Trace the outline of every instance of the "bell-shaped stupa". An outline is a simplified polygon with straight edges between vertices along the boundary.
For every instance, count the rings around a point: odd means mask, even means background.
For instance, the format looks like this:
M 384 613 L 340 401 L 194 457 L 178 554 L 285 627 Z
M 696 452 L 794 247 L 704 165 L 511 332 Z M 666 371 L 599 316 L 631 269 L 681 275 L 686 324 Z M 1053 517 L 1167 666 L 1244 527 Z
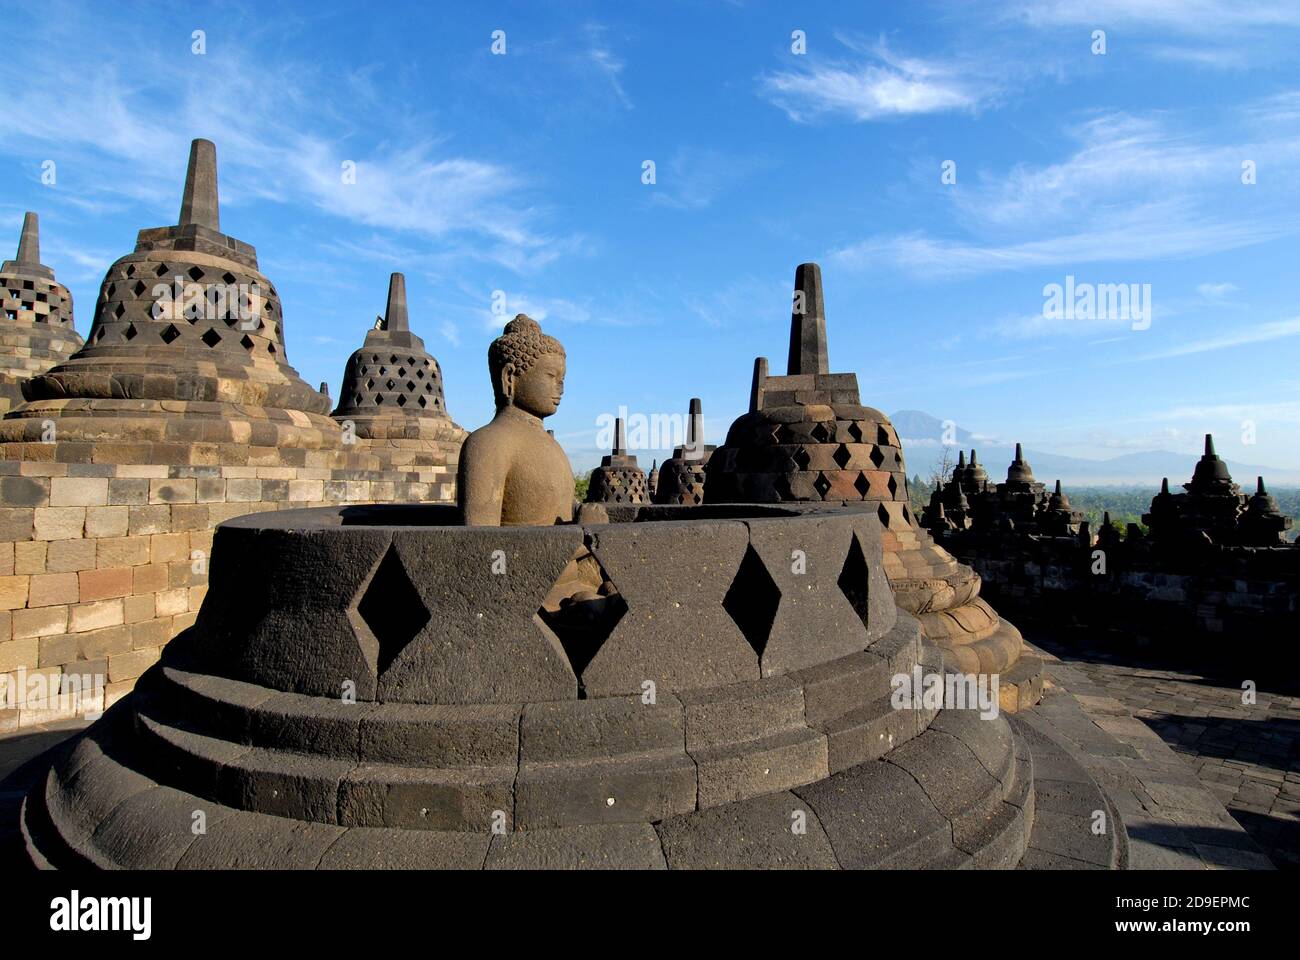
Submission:
M 592 471 L 585 500 L 589 503 L 616 504 L 643 504 L 649 501 L 647 476 L 639 466 L 636 456 L 627 453 L 624 419 L 616 418 L 612 453 L 602 457 L 601 464 Z
M 675 448 L 672 456 L 660 467 L 654 493 L 654 502 L 660 504 L 698 505 L 704 501 L 707 465 L 716 448 L 704 443 L 704 429 L 701 399 L 692 397 L 689 404 L 685 443 Z
M 733 422 L 724 445 L 711 456 L 707 470 L 706 503 L 739 502 L 824 501 L 873 503 L 882 529 L 883 563 L 901 609 L 917 616 L 928 639 L 942 648 L 948 665 L 963 673 L 999 674 L 1002 708 L 1010 712 L 1038 701 L 1042 688 L 1041 661 L 1026 652 L 1021 634 L 979 597 L 981 578 L 937 545 L 919 524 L 910 510 L 903 453 L 897 433 L 883 412 L 861 405 L 856 374 L 829 372 L 824 299 L 819 265 L 807 262 L 797 267 L 787 375 L 769 375 L 767 358 L 756 358 L 749 412 Z M 987 479 L 972 450 L 972 465 Z
M 466 432 L 450 418 L 446 408 L 441 370 L 437 360 L 427 352 L 423 340 L 411 331 L 404 274 L 392 273 L 385 313 L 367 333 L 364 343 L 347 361 L 338 406 L 331 415 L 344 429 L 345 443 L 351 435 L 364 442 L 369 451 L 381 455 L 390 466 L 444 466 L 454 478 L 459 454 Z
M 21 382 L 66 359 L 83 346 L 83 340 L 74 330 L 71 292 L 57 281 L 51 268 L 41 263 L 38 215 L 33 212 L 26 212 L 16 256 L 0 265 L 0 414 L 23 401 Z
M 337 446 L 340 431 L 326 415 L 329 400 L 302 380 L 286 360 L 282 309 L 274 286 L 259 270 L 255 248 L 220 231 L 215 145 L 201 138 L 192 143 L 178 224 L 139 231 L 135 250 L 110 266 L 103 280 L 87 345 L 73 357 L 27 382 L 23 390 L 29 401 L 0 426 L 0 441 L 40 440 L 43 420 L 57 417 L 59 439 L 131 443 L 205 443 L 227 448 L 217 456 L 226 463 L 235 452 Z

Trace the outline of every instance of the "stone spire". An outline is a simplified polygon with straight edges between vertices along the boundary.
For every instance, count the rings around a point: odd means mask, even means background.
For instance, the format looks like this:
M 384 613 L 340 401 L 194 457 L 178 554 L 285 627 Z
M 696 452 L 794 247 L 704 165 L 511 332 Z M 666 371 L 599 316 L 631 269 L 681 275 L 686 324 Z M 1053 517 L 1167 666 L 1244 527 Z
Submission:
M 657 479 L 650 485 L 653 502 L 663 504 L 697 505 L 703 502 L 706 477 L 706 468 L 716 448 L 705 443 L 704 423 L 701 398 L 690 398 L 684 443 L 674 448 L 672 457 L 666 460 L 659 468 Z M 756 366 L 756 383 L 758 371 Z
M 1257 490 L 1248 503 L 1246 509 L 1241 518 L 1241 539 L 1244 544 L 1250 546 L 1279 546 L 1286 543 L 1285 531 L 1292 526 L 1293 520 L 1282 513 L 1276 500 L 1265 488 L 1263 477 L 1259 476 L 1257 480 Z
M 640 504 L 648 502 L 648 483 L 646 475 L 639 467 L 636 456 L 627 454 L 625 424 L 622 417 L 616 418 L 612 452 L 602 458 L 601 464 L 593 470 L 590 477 L 586 499 L 587 503 L 622 504 Z
M 39 226 L 38 214 L 29 211 L 25 213 L 19 242 L 15 258 L 4 262 L 0 269 L 0 273 L 11 276 L 18 276 L 26 278 L 40 278 L 52 281 L 54 277 L 54 271 L 40 262 Z
M 395 272 L 391 274 L 385 315 L 382 329 L 390 332 L 409 332 L 409 322 L 406 291 L 404 274 Z
M 1204 454 L 1196 466 L 1191 482 L 1185 485 L 1186 491 L 1199 493 L 1213 493 L 1236 492 L 1226 463 L 1216 455 L 1212 435 L 1207 433 L 1205 437 L 1205 445 Z
M 704 430 L 702 410 L 702 402 L 700 398 L 692 398 L 689 403 L 686 441 L 683 453 L 689 459 L 702 459 L 704 444 Z
M 826 320 L 820 269 L 817 263 L 805 263 L 797 266 L 787 374 L 791 376 L 811 374 L 829 374 L 829 365 L 827 347 Z
M 1007 477 L 1008 483 L 1034 483 L 1034 478 L 1030 464 L 1024 459 L 1021 444 L 1016 442 L 1015 451 L 1015 458 L 1009 467 Z
M 216 148 L 214 142 L 204 139 L 194 139 L 191 145 L 178 226 L 196 225 L 220 233 L 216 154 Z

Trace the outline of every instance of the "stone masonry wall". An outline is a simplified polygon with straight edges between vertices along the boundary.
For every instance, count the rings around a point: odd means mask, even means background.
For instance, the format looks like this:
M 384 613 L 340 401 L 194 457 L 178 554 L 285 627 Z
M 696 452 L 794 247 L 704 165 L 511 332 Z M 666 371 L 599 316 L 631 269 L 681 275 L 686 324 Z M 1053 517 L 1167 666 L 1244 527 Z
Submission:
M 192 623 L 207 591 L 207 564 L 215 525 L 239 515 L 278 509 L 356 503 L 454 500 L 454 467 L 383 471 L 304 466 L 260 466 L 144 465 L 59 462 L 83 453 L 76 444 L 23 444 L 22 459 L 0 460 L 0 733 L 39 723 L 99 712 L 127 693 L 169 640 Z M 87 678 L 82 693 L 75 693 L 77 677 Z

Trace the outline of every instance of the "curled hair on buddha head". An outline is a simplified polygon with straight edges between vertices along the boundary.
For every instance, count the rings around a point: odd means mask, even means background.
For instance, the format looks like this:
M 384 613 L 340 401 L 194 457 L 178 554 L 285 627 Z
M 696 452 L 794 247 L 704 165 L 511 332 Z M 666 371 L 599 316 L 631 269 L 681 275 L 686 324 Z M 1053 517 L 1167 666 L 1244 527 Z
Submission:
M 516 377 L 521 376 L 544 354 L 551 353 L 566 356 L 563 347 L 557 339 L 543 333 L 537 321 L 521 313 L 506 324 L 502 334 L 488 346 L 488 364 L 498 408 L 507 402 L 502 390 L 501 373 L 507 364 L 513 364 Z

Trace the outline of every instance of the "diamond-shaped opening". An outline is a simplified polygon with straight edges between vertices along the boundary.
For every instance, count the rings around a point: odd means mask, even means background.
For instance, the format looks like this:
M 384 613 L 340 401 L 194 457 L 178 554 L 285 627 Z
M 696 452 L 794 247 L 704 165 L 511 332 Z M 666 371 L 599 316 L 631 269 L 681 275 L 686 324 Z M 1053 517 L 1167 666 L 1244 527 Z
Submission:
M 823 498 L 830 489 L 831 485 L 830 481 L 825 477 L 824 473 L 819 472 L 817 477 L 813 485 L 818 494 Z
M 394 365 L 398 362 L 398 358 L 394 355 L 390 357 L 389 363 Z
M 375 570 L 356 609 L 358 615 L 372 634 L 377 644 L 376 658 L 376 677 L 381 676 L 403 650 L 420 632 L 430 620 L 430 613 L 425 607 L 394 549 L 390 547 Z
M 426 398 L 423 396 L 421 396 L 416 400 L 423 409 L 426 405 Z
M 112 312 L 115 318 L 118 319 L 125 313 L 125 307 L 121 302 L 117 303 Z
M 723 606 L 757 654 L 761 657 L 769 638 L 780 600 L 780 591 L 751 545 L 747 546 L 745 554 L 723 601 Z
M 833 455 L 834 461 L 838 464 L 841 469 L 846 469 L 848 464 L 851 459 L 851 455 L 844 444 L 840 444 L 837 448 Z
M 811 458 L 806 448 L 800 447 L 793 456 L 792 459 L 800 470 L 807 470 L 811 460 Z
M 399 395 L 396 402 L 399 407 L 404 407 L 407 401 L 406 396 L 404 395 Z
M 148 289 L 146 285 L 141 281 L 137 281 L 131 289 L 134 294 L 138 297 Z
M 416 377 L 419 379 L 423 379 L 425 375 L 423 370 L 416 370 Z
M 898 484 L 896 478 L 891 474 L 888 480 L 887 485 L 891 498 L 896 498 L 896 494 L 898 489 Z
M 374 382 L 373 378 L 367 380 L 367 389 L 373 389 L 375 381 Z
M 278 352 L 276 346 L 274 342 L 268 342 L 267 347 L 267 352 L 273 355 Z
M 187 273 L 192 280 L 196 282 L 202 279 L 205 273 L 197 266 L 193 266 Z
M 250 352 L 254 349 L 255 343 L 246 333 L 240 340 L 241 347 L 242 345 L 245 350 Z
M 814 427 L 811 432 L 811 436 L 820 443 L 830 442 L 833 438 L 834 434 L 833 424 L 829 430 L 826 424 L 819 422 Z
M 883 502 L 878 506 L 878 517 L 882 525 L 887 528 L 890 526 L 891 520 L 889 512 Z
M 888 430 L 884 424 L 879 424 L 878 427 L 877 443 L 881 445 L 892 445 L 892 441 Z
M 384 402 L 384 397 L 382 393 L 377 393 L 375 396 L 375 403 L 378 405 L 382 405 Z
M 878 468 L 880 468 L 886 458 L 879 446 L 873 446 L 870 458 L 873 464 Z
M 856 533 L 852 537 L 847 555 L 840 575 L 837 581 L 839 587 L 855 611 L 865 627 L 869 627 L 869 580 L 870 574 L 864 553 Z
M 222 275 L 222 279 L 227 285 L 231 285 L 235 283 L 237 279 L 233 274 L 228 271 Z
M 538 616 L 557 637 L 580 684 L 579 696 L 586 696 L 581 684 L 581 675 L 627 611 L 627 604 L 595 556 L 584 545 L 579 547 L 538 610 Z
M 134 277 L 136 268 L 134 264 L 129 265 L 125 272 L 127 277 Z
M 213 348 L 221 342 L 222 337 L 213 329 L 209 328 L 202 336 L 201 339 L 208 347 Z
M 161 277 L 165 276 L 170 270 L 170 269 L 166 263 L 160 263 L 155 270 L 156 276 Z
M 161 338 L 164 342 L 169 344 L 182 335 L 174 325 L 170 324 L 160 334 Z
M 127 327 L 123 332 L 123 339 L 129 341 L 135 338 L 138 332 L 133 323 L 129 323 Z
M 859 472 L 858 476 L 854 482 L 854 487 L 861 497 L 865 499 L 870 488 L 870 483 L 863 472 Z
M 856 421 L 852 421 L 848 428 L 848 432 L 855 442 L 862 443 L 863 433 L 860 423 Z
M 397 374 L 400 378 L 406 376 L 406 372 L 405 367 L 399 367 Z
M 407 391 L 414 391 L 416 388 L 416 384 L 412 381 L 408 380 L 406 384 Z
M 390 378 L 386 383 L 387 389 L 391 390 L 395 388 L 395 381 Z

